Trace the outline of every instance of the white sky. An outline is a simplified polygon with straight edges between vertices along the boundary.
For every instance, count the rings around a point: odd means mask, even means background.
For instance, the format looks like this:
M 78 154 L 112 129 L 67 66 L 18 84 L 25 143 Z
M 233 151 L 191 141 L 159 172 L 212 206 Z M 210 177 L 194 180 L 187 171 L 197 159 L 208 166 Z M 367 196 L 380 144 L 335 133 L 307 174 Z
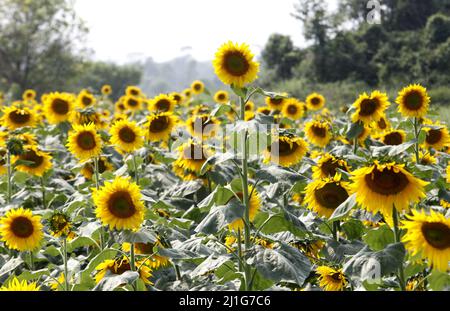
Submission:
M 199 60 L 210 60 L 219 46 L 227 40 L 249 43 L 255 53 L 259 53 L 272 32 L 290 35 L 296 45 L 300 46 L 304 45 L 301 28 L 301 23 L 290 15 L 297 0 L 75 0 L 75 7 L 79 15 L 86 23 L 90 29 L 87 46 L 95 51 L 94 59 L 113 61 L 121 63 L 150 56 L 157 61 L 166 61 L 183 54 L 182 47 L 191 47 L 189 53 Z

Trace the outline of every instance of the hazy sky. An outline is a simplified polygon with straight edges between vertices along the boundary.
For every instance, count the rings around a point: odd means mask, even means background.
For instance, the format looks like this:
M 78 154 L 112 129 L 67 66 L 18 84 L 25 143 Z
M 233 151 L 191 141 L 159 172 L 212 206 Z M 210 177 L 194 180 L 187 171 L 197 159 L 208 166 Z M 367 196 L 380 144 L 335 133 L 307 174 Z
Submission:
M 290 15 L 297 0 L 75 0 L 75 6 L 78 13 L 90 29 L 87 43 L 95 52 L 95 58 L 101 60 L 110 60 L 122 63 L 138 58 L 150 56 L 159 61 L 169 60 L 183 53 L 184 47 L 191 47 L 189 53 L 199 60 L 208 60 L 212 58 L 217 48 L 225 41 L 230 40 L 249 43 L 256 54 L 260 52 L 270 34 L 275 33 L 290 35 L 296 45 L 304 45 L 300 23 Z

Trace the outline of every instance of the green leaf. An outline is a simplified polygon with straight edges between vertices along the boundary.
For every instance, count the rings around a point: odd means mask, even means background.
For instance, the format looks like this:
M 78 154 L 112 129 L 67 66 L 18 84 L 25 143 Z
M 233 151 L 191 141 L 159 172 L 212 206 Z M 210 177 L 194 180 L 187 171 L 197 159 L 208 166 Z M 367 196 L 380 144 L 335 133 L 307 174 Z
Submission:
M 356 205 L 356 194 L 353 194 L 350 196 L 342 203 L 335 209 L 333 213 L 329 219 L 330 221 L 334 221 L 339 220 L 345 218 L 348 214 Z
M 122 231 L 119 235 L 119 242 L 124 243 L 122 242 L 135 243 L 154 243 L 157 239 L 156 235 L 152 232 L 144 228 L 142 229 L 141 229 L 137 232 L 129 231 L 131 230 L 126 230 Z
M 0 278 L 14 270 L 20 266 L 24 261 L 19 257 L 15 258 L 12 258 L 3 265 L 0 269 Z
M 393 157 L 398 155 L 406 151 L 415 145 L 415 141 L 410 141 L 399 145 L 393 146 L 385 146 L 375 147 L 373 146 L 370 148 L 374 157 L 381 157 L 386 156 Z
M 231 255 L 222 255 L 218 256 L 214 254 L 213 254 L 208 257 L 189 274 L 193 278 L 200 276 L 202 276 L 212 271 L 214 271 L 219 267 L 223 265 L 224 263 L 229 261 L 231 257 Z
M 218 278 L 217 283 L 222 284 L 224 284 L 231 281 L 241 277 L 241 273 L 237 270 L 235 263 L 231 260 L 225 262 L 215 270 L 215 276 Z
M 245 88 L 241 88 L 232 84 L 230 87 L 235 94 L 240 97 L 244 99 L 245 99 L 247 95 L 248 89 L 244 87 Z
M 355 123 L 352 123 L 346 135 L 346 137 L 348 140 L 352 140 L 357 137 L 363 132 L 364 128 L 363 124 L 359 122 Z
M 212 156 L 205 161 L 201 168 L 200 175 L 203 175 L 207 171 L 210 166 L 214 166 L 223 163 L 232 159 L 235 158 L 235 154 L 228 152 L 224 153 L 217 153 Z
M 83 247 L 89 246 L 96 245 L 96 243 L 93 239 L 89 237 L 79 236 L 74 239 L 67 244 L 67 250 L 69 253 L 74 251 L 74 250 L 78 248 Z
M 341 227 L 344 232 L 349 240 L 353 240 L 360 239 L 362 234 L 364 233 L 365 227 L 363 223 L 359 220 L 355 219 L 351 219 L 347 221 L 341 226 Z
M 220 116 L 226 113 L 228 113 L 232 111 L 232 107 L 228 105 L 224 104 L 222 104 L 218 106 L 211 111 L 210 115 L 216 117 Z
M 209 213 L 195 229 L 196 232 L 202 232 L 208 234 L 214 234 L 216 233 L 232 222 L 243 217 L 245 207 L 236 199 L 231 201 L 225 205 L 213 206 Z
M 386 225 L 383 225 L 379 227 L 374 229 L 369 230 L 362 238 L 365 243 L 372 249 L 376 251 L 384 249 L 387 245 L 394 243 L 394 235 L 392 230 Z
M 135 271 L 127 271 L 119 275 L 115 275 L 108 271 L 106 275 L 97 285 L 93 290 L 96 291 L 112 291 L 118 287 L 121 286 L 125 285 L 130 284 L 139 278 L 139 273 Z
M 430 288 L 435 291 L 437 291 L 448 290 L 450 286 L 450 276 L 448 273 L 439 271 L 437 270 L 433 270 L 429 276 L 428 279 Z
M 263 168 L 257 171 L 254 178 L 267 181 L 271 183 L 275 183 L 279 182 L 286 183 L 293 183 L 307 179 L 295 171 L 291 169 L 273 165 L 268 167 Z

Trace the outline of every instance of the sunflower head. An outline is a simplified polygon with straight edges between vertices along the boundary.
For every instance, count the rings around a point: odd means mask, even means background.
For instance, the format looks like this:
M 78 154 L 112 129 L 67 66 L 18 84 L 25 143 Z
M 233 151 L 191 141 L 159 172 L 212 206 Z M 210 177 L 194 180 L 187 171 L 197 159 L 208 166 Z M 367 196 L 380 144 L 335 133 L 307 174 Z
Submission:
M 399 145 L 405 142 L 406 140 L 406 132 L 402 130 L 391 130 L 382 134 L 379 138 L 385 145 L 391 145 L 389 146 Z
M 426 88 L 418 84 L 411 84 L 400 91 L 396 100 L 396 102 L 398 105 L 398 110 L 403 116 L 408 117 L 423 117 L 427 114 L 428 108 L 430 101 Z
M 304 130 L 309 141 L 313 144 L 320 147 L 325 147 L 331 140 L 332 136 L 329 123 L 316 120 L 311 121 L 306 123 Z
M 316 273 L 318 274 L 319 286 L 323 288 L 326 291 L 342 291 L 347 284 L 347 281 L 341 269 L 337 270 L 331 267 L 325 266 L 320 266 L 316 268 Z
M 317 165 L 312 167 L 313 174 L 313 178 L 318 179 L 329 177 L 333 177 L 337 172 L 338 174 L 338 169 L 342 170 L 346 172 L 350 172 L 350 169 L 346 161 L 342 159 L 339 159 L 328 153 L 322 155 L 317 163 Z
M 70 117 L 74 109 L 76 99 L 73 94 L 65 93 L 60 93 L 56 92 L 54 93 L 46 94 L 43 108 L 45 116 L 47 120 L 50 124 L 57 124 L 69 120 Z
M 228 103 L 230 99 L 229 96 L 228 92 L 221 90 L 220 90 L 216 92 L 214 96 L 214 100 L 215 102 L 220 104 L 224 104 Z
M 101 93 L 106 96 L 111 94 L 112 93 L 112 89 L 111 85 L 103 85 L 101 89 Z
M 111 144 L 115 146 L 116 149 L 124 151 L 130 153 L 142 147 L 144 143 L 144 132 L 134 121 L 122 120 L 121 121 L 115 122 L 110 131 L 111 136 L 110 140 Z
M 73 125 L 73 130 L 69 134 L 67 146 L 70 152 L 75 155 L 78 159 L 82 160 L 87 160 L 99 156 L 101 152 L 102 146 L 101 136 L 97 133 L 95 125 L 92 123 L 85 125 Z
M 31 89 L 27 89 L 27 91 L 26 89 L 22 95 L 23 100 L 26 101 L 32 101 L 36 99 L 36 91 L 35 91 Z
M 179 153 L 178 164 L 182 169 L 191 171 L 199 174 L 203 165 L 209 157 L 211 153 L 202 143 L 196 142 L 191 140 L 186 143 L 182 145 L 178 148 Z
M 325 105 L 326 101 L 323 95 L 322 95 L 318 93 L 313 93 L 309 95 L 308 95 L 306 99 L 306 105 L 308 110 L 310 110 L 315 111 L 320 109 Z
M 125 257 L 118 257 L 114 259 L 110 259 L 106 260 L 101 263 L 96 267 L 97 273 L 95 276 L 96 283 L 98 283 L 109 273 L 115 275 L 120 275 L 127 271 L 131 271 L 131 265 L 128 258 L 124 256 Z M 146 263 L 146 261 L 141 261 L 137 260 L 135 266 L 139 268 L 138 270 L 140 278 L 145 284 L 152 284 L 149 279 L 152 276 L 150 267 Z
M 219 125 L 219 121 L 214 117 L 207 114 L 202 114 L 200 115 L 195 115 L 190 118 L 186 121 L 186 125 L 189 132 L 192 136 L 196 137 L 200 137 L 207 138 L 215 136 Z
M 151 111 L 160 112 L 172 112 L 176 106 L 176 102 L 171 95 L 161 94 L 151 100 L 150 105 L 150 109 Z
M 270 115 L 272 110 L 268 107 L 258 107 L 257 109 L 257 113 L 265 115 Z
M 121 102 L 123 105 L 125 109 L 121 110 L 123 111 L 128 110 L 133 111 L 137 111 L 141 109 L 143 100 L 142 99 L 141 97 L 134 96 L 130 95 L 126 95 L 122 100 Z M 120 106 L 120 102 L 117 108 L 122 109 Z
M 55 237 L 61 237 L 68 238 L 72 237 L 74 233 L 72 231 L 72 224 L 70 220 L 69 216 L 64 213 L 57 211 L 51 215 L 49 220 L 48 221 L 49 228 L 51 232 L 51 234 Z
M 140 88 L 136 86 L 128 86 L 126 89 L 125 93 L 127 96 L 136 97 L 141 97 L 143 95 L 142 92 Z
M 20 155 L 13 157 L 13 163 L 20 161 L 21 163 L 16 165 L 16 170 L 23 172 L 28 173 L 35 176 L 42 177 L 46 172 L 52 168 L 52 164 L 51 160 L 52 158 L 49 154 L 38 149 L 38 147 L 34 145 L 25 146 L 24 151 Z
M 374 91 L 369 95 L 365 93 L 362 93 L 352 106 L 357 110 L 352 115 L 351 119 L 353 123 L 359 122 L 360 121 L 368 125 L 373 121 L 378 122 L 384 114 L 384 112 L 390 104 L 388 100 L 388 96 L 386 94 L 379 91 Z
M 36 282 L 27 283 L 27 281 L 25 280 L 19 281 L 15 276 L 13 279 L 9 281 L 7 285 L 4 285 L 0 287 L 0 291 L 38 291 L 40 290 L 40 286 L 38 286 Z
M 167 141 L 170 137 L 172 131 L 178 122 L 178 118 L 170 112 L 163 112 L 159 113 L 153 114 L 147 117 L 148 122 L 144 125 L 146 138 L 150 141 Z
M 305 104 L 301 102 L 294 98 L 290 98 L 288 99 L 287 99 L 282 108 L 282 114 L 286 117 L 295 120 L 299 119 L 304 115 L 305 109 L 304 110 Z
M 100 157 L 98 160 L 98 170 L 99 174 L 101 174 L 107 171 L 113 171 L 114 167 L 113 166 L 108 160 L 106 157 Z M 95 172 L 94 170 L 94 166 L 95 165 L 90 162 L 86 162 L 83 166 L 80 172 L 85 178 L 90 180 Z
M 283 166 L 288 167 L 292 166 L 300 162 L 305 155 L 308 150 L 308 145 L 302 138 L 298 137 L 279 136 L 264 152 L 265 161 L 266 163 L 271 162 Z
M 259 194 L 255 187 L 253 185 L 249 185 L 248 187 L 249 205 L 249 219 L 252 223 L 261 206 L 261 199 Z M 228 225 L 228 226 L 230 230 L 238 231 L 239 228 L 242 231 L 244 227 L 244 223 L 242 219 L 237 219 Z M 241 202 L 243 202 L 243 198 L 244 196 L 242 190 L 235 193 L 237 197 L 233 196 L 231 197 L 229 201 L 233 200 L 237 200 L 238 197 Z
M 184 99 L 183 95 L 177 92 L 174 92 L 170 93 L 170 95 L 176 103 L 177 105 L 181 105 L 184 101 Z
M 169 258 L 154 253 L 155 245 L 158 249 L 163 248 L 161 241 L 157 240 L 153 243 L 149 242 L 150 243 L 133 243 L 134 246 L 135 254 L 142 255 L 147 255 L 145 256 L 151 255 L 147 263 L 152 269 L 156 269 L 167 266 L 169 263 Z M 123 243 L 122 246 L 123 251 L 129 252 L 132 244 L 128 243 Z
M 205 86 L 203 82 L 198 80 L 192 82 L 191 87 L 193 93 L 197 95 L 198 95 L 204 92 Z
M 38 117 L 35 111 L 30 109 L 31 108 L 25 107 L 12 106 L 10 107 L 5 107 L 3 110 L 3 115 L 2 120 L 5 126 L 10 130 L 14 130 L 25 127 L 34 127 L 38 122 Z
M 265 101 L 268 107 L 270 107 L 270 109 L 275 110 L 282 111 L 284 104 L 287 102 L 288 98 L 284 97 L 276 96 L 274 97 L 267 97 L 266 96 Z M 285 93 L 283 93 L 283 96 L 288 95 Z
M 424 146 L 427 148 L 433 148 L 436 150 L 441 150 L 450 146 L 450 135 L 448 130 L 446 126 L 444 125 L 436 124 L 436 126 L 431 127 L 427 127 L 425 126 L 423 130 L 425 131 L 426 135 L 425 141 L 424 142 Z
M 83 109 L 90 107 L 91 107 L 96 103 L 96 99 L 94 95 L 88 91 L 86 90 L 82 90 L 79 94 L 77 98 L 76 103 L 78 108 Z

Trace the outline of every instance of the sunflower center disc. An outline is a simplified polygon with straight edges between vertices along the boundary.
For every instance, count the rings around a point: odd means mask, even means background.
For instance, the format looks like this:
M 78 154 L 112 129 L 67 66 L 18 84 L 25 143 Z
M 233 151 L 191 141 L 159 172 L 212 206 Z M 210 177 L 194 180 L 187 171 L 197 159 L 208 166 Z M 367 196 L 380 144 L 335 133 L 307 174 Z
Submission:
M 227 72 L 230 74 L 234 76 L 242 76 L 246 74 L 249 68 L 249 64 L 245 57 L 245 56 L 238 52 L 231 52 L 233 53 L 228 53 L 225 57 L 224 62 L 224 66 Z
M 90 97 L 84 96 L 83 95 L 82 102 L 84 106 L 88 106 L 91 105 L 92 101 L 92 99 Z
M 95 148 L 96 146 L 96 144 L 94 136 L 91 132 L 81 132 L 77 137 L 77 146 L 84 150 L 91 150 Z
M 23 156 L 22 154 L 21 159 L 26 161 L 33 162 L 31 163 L 24 164 L 25 166 L 33 168 L 37 168 L 38 167 L 43 163 L 44 157 L 37 155 L 35 151 L 33 150 L 29 150 L 31 151 L 27 151 Z
M 279 156 L 287 156 L 292 154 L 297 150 L 298 146 L 296 143 L 292 143 L 292 145 L 285 141 L 278 141 L 278 150 Z M 271 147 L 272 151 L 276 151 L 276 146 L 277 142 L 275 142 Z
M 382 118 L 378 121 L 378 125 L 380 129 L 385 129 L 387 128 L 387 124 L 384 118 Z
M 411 92 L 410 94 L 406 95 L 405 102 L 405 106 L 410 110 L 419 110 L 422 106 L 422 96 L 417 92 Z
M 450 228 L 444 224 L 440 223 L 424 223 L 422 226 L 422 232 L 427 242 L 433 246 L 433 247 L 438 249 L 443 250 L 450 247 Z
M 319 137 L 323 138 L 326 137 L 326 132 L 327 132 L 325 128 L 321 127 L 313 126 L 311 128 L 314 134 Z
M 21 216 L 16 218 L 12 221 L 11 228 L 12 232 L 17 236 L 21 238 L 26 238 L 32 235 L 34 230 L 32 222 L 27 218 Z
M 153 247 L 156 245 L 153 243 L 143 243 L 137 242 L 139 243 L 135 243 L 135 248 L 142 254 L 149 254 L 153 253 Z
M 56 98 L 53 102 L 52 105 L 52 109 L 54 113 L 61 115 L 66 115 L 69 111 L 69 104 L 67 101 L 60 98 Z
M 138 101 L 132 98 L 128 100 L 128 104 L 130 107 L 134 107 L 138 106 Z
M 321 102 L 320 98 L 314 97 L 310 100 L 310 101 L 313 106 L 318 106 Z
M 378 103 L 376 100 L 372 99 L 364 99 L 361 103 L 360 108 L 360 112 L 358 113 L 362 116 L 369 116 L 373 114 L 377 109 L 378 107 Z
M 155 133 L 161 132 L 167 129 L 169 123 L 167 117 L 159 117 L 151 121 L 149 128 L 150 132 Z
M 169 101 L 165 99 L 161 99 L 155 104 L 158 110 L 165 112 L 169 111 L 170 109 L 170 103 Z
M 345 171 L 346 171 L 345 167 L 341 166 L 337 161 L 333 161 L 333 159 L 331 159 L 321 164 L 321 171 L 327 176 L 334 176 L 336 173 L 336 169 L 339 168 Z
M 399 145 L 403 143 L 402 135 L 401 134 L 397 132 L 393 132 L 386 135 L 383 140 L 384 144 L 389 145 Z
M 287 112 L 292 115 L 295 115 L 296 114 L 298 110 L 296 106 L 294 105 L 289 105 L 287 108 Z
M 124 218 L 122 219 L 128 218 L 134 215 L 136 211 L 134 204 L 130 195 L 127 191 L 119 191 L 112 194 L 108 202 L 108 208 L 111 213 L 115 216 L 119 218 Z
M 225 100 L 225 95 L 223 94 L 219 94 L 218 97 L 218 99 L 222 101 Z
M 442 134 L 441 130 L 437 129 L 433 129 L 429 130 L 426 136 L 426 142 L 431 145 L 438 143 L 441 140 Z
M 396 173 L 392 170 L 386 168 L 382 171 L 377 170 L 379 169 L 375 169 L 372 173 L 365 176 L 365 180 L 369 188 L 373 191 L 379 194 L 386 195 L 393 195 L 399 193 L 406 188 L 409 183 L 408 178 L 401 172 Z
M 281 104 L 282 104 L 283 100 L 283 98 L 271 98 L 270 101 L 271 104 L 277 106 Z
M 30 119 L 31 117 L 29 113 L 21 113 L 17 111 L 12 111 L 9 116 L 12 121 L 17 124 L 23 124 L 27 123 Z
M 341 186 L 334 183 L 328 183 L 323 187 L 316 190 L 314 194 L 318 202 L 324 207 L 328 209 L 335 209 L 348 198 L 348 194 L 346 190 Z
M 134 142 L 136 138 L 136 134 L 135 133 L 131 128 L 127 127 L 122 127 L 124 128 L 120 129 L 118 134 L 120 139 L 125 142 L 128 143 L 132 143 Z

